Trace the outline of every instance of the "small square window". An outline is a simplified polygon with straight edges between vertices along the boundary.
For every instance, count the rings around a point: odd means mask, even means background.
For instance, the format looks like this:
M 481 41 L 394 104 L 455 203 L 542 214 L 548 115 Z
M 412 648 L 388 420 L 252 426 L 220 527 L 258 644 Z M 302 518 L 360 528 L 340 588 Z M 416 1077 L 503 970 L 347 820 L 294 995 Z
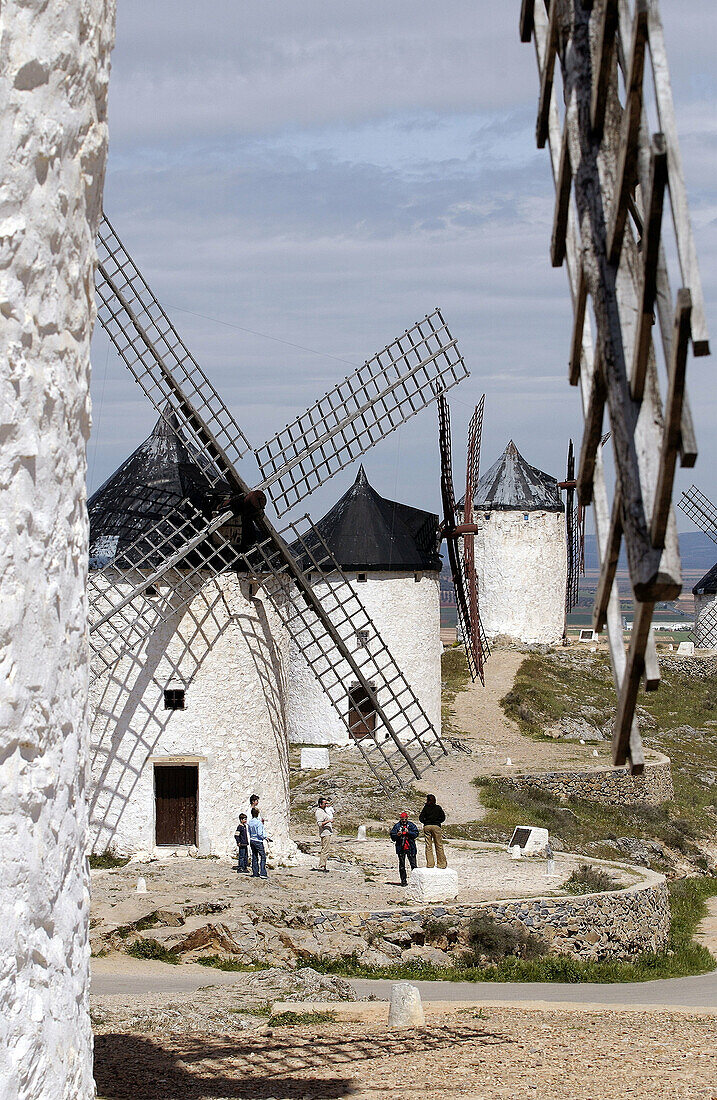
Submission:
M 527 522 L 529 521 L 529 515 L 528 513 L 524 513 L 523 516 L 524 521 Z
M 164 690 L 164 710 L 185 710 L 185 690 L 182 688 L 169 688 Z
M 363 583 L 367 582 L 367 574 L 365 573 L 359 573 L 357 576 L 357 581 L 361 583 Z
M 414 574 L 414 583 L 420 583 L 422 579 L 423 575 L 422 572 L 417 572 L 415 573 Z

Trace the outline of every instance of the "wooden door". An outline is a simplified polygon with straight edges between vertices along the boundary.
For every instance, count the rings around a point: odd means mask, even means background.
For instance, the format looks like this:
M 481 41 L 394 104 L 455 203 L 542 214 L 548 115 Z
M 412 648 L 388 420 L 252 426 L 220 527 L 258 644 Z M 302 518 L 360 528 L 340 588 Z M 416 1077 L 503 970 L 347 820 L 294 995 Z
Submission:
M 350 736 L 356 740 L 369 736 L 374 736 L 376 723 L 376 713 L 370 700 L 359 685 L 356 685 L 349 690 L 349 704 L 348 721 L 350 728 Z
M 198 766 L 155 765 L 156 845 L 197 845 Z

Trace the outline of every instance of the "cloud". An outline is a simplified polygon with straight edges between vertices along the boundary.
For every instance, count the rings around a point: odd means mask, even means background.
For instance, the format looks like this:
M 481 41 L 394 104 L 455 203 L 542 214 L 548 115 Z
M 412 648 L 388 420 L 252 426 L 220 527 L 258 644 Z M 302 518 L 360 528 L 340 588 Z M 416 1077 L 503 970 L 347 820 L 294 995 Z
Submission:
M 517 40 L 517 5 L 460 0 L 438 7 L 421 0 L 334 2 L 327 0 L 245 0 L 202 7 L 188 0 L 122 0 L 110 92 L 110 152 L 104 207 L 163 303 L 252 441 L 259 444 L 351 369 L 336 358 L 358 364 L 435 306 L 440 304 L 473 373 L 451 396 L 457 472 L 471 408 L 484 389 L 487 395 L 484 458 L 490 464 L 512 435 L 529 462 L 561 474 L 568 436 L 580 436 L 579 394 L 564 381 L 572 315 L 564 272 L 549 267 L 554 195 L 547 154 L 534 143 L 537 79 L 533 49 Z M 717 18 L 712 2 L 661 0 L 683 153 L 711 328 L 717 332 L 717 131 L 713 47 Z M 97 333 L 94 350 L 95 434 L 90 446 L 90 486 L 94 489 L 151 428 L 154 415 Z M 378 489 L 420 506 L 439 506 L 435 417 L 424 412 L 372 452 L 366 466 Z M 717 462 L 710 360 L 690 362 L 692 401 L 703 453 L 696 479 Z M 353 476 L 347 472 L 311 500 L 315 514 L 328 507 Z

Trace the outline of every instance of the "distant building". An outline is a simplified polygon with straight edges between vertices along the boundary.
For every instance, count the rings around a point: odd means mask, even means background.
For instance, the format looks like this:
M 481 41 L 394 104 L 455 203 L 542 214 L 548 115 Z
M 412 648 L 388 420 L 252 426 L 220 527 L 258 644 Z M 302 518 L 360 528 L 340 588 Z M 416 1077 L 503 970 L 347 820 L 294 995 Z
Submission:
M 692 590 L 695 601 L 695 612 L 694 635 L 695 644 L 699 647 L 710 648 L 717 645 L 717 617 L 715 603 L 717 596 L 717 562 L 697 583 Z
M 567 558 L 564 505 L 556 478 L 528 464 L 511 439 L 502 455 L 479 480 L 474 497 L 474 521 L 479 529 L 475 537 L 475 556 L 481 619 L 488 639 L 502 637 L 526 643 L 558 644 L 563 637 L 567 572 Z
M 362 465 L 353 485 L 315 526 L 321 537 L 348 578 L 437 732 L 441 727 L 440 557 L 438 551 L 438 515 L 383 498 L 370 484 Z M 303 744 L 347 744 L 348 731 L 310 671 L 304 658 L 292 644 L 288 682 L 287 723 L 290 741 Z M 361 734 L 382 736 L 375 714 L 356 683 L 349 705 L 357 717 L 362 716 Z M 316 571 L 313 575 L 321 603 L 328 608 L 333 604 L 326 591 L 337 581 Z

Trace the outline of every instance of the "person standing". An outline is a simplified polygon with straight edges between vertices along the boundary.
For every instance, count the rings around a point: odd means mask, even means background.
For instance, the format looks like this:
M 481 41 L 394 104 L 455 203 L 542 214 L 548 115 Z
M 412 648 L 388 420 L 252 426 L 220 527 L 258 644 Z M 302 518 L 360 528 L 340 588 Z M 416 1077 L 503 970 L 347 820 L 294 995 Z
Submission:
M 247 827 L 247 815 L 242 813 L 239 818 L 239 822 L 235 834 L 235 840 L 238 850 L 238 865 L 237 869 L 238 873 L 249 873 L 248 862 L 249 839 Z
M 258 806 L 254 806 L 251 811 L 251 818 L 248 824 L 248 835 L 251 849 L 252 863 L 252 877 L 268 877 L 266 869 L 266 843 L 271 839 L 267 835 L 264 825 L 260 818 Z
M 401 886 L 407 886 L 406 858 L 408 861 L 411 869 L 415 869 L 417 865 L 417 855 L 416 838 L 419 832 L 418 826 L 409 820 L 407 811 L 403 811 L 400 815 L 399 819 L 390 831 L 390 836 L 396 847 L 401 882 Z
M 321 797 L 318 802 L 315 814 L 321 847 L 320 846 L 319 864 L 316 870 L 328 873 L 327 861 L 333 837 L 334 812 L 329 798 Z
M 419 816 L 419 821 L 423 826 L 425 846 L 426 867 L 431 868 L 435 867 L 434 856 L 434 846 L 438 869 L 445 869 L 447 865 L 443 844 L 442 824 L 445 820 L 446 816 L 441 806 L 437 804 L 435 796 L 430 794 L 426 798 L 426 802 Z

